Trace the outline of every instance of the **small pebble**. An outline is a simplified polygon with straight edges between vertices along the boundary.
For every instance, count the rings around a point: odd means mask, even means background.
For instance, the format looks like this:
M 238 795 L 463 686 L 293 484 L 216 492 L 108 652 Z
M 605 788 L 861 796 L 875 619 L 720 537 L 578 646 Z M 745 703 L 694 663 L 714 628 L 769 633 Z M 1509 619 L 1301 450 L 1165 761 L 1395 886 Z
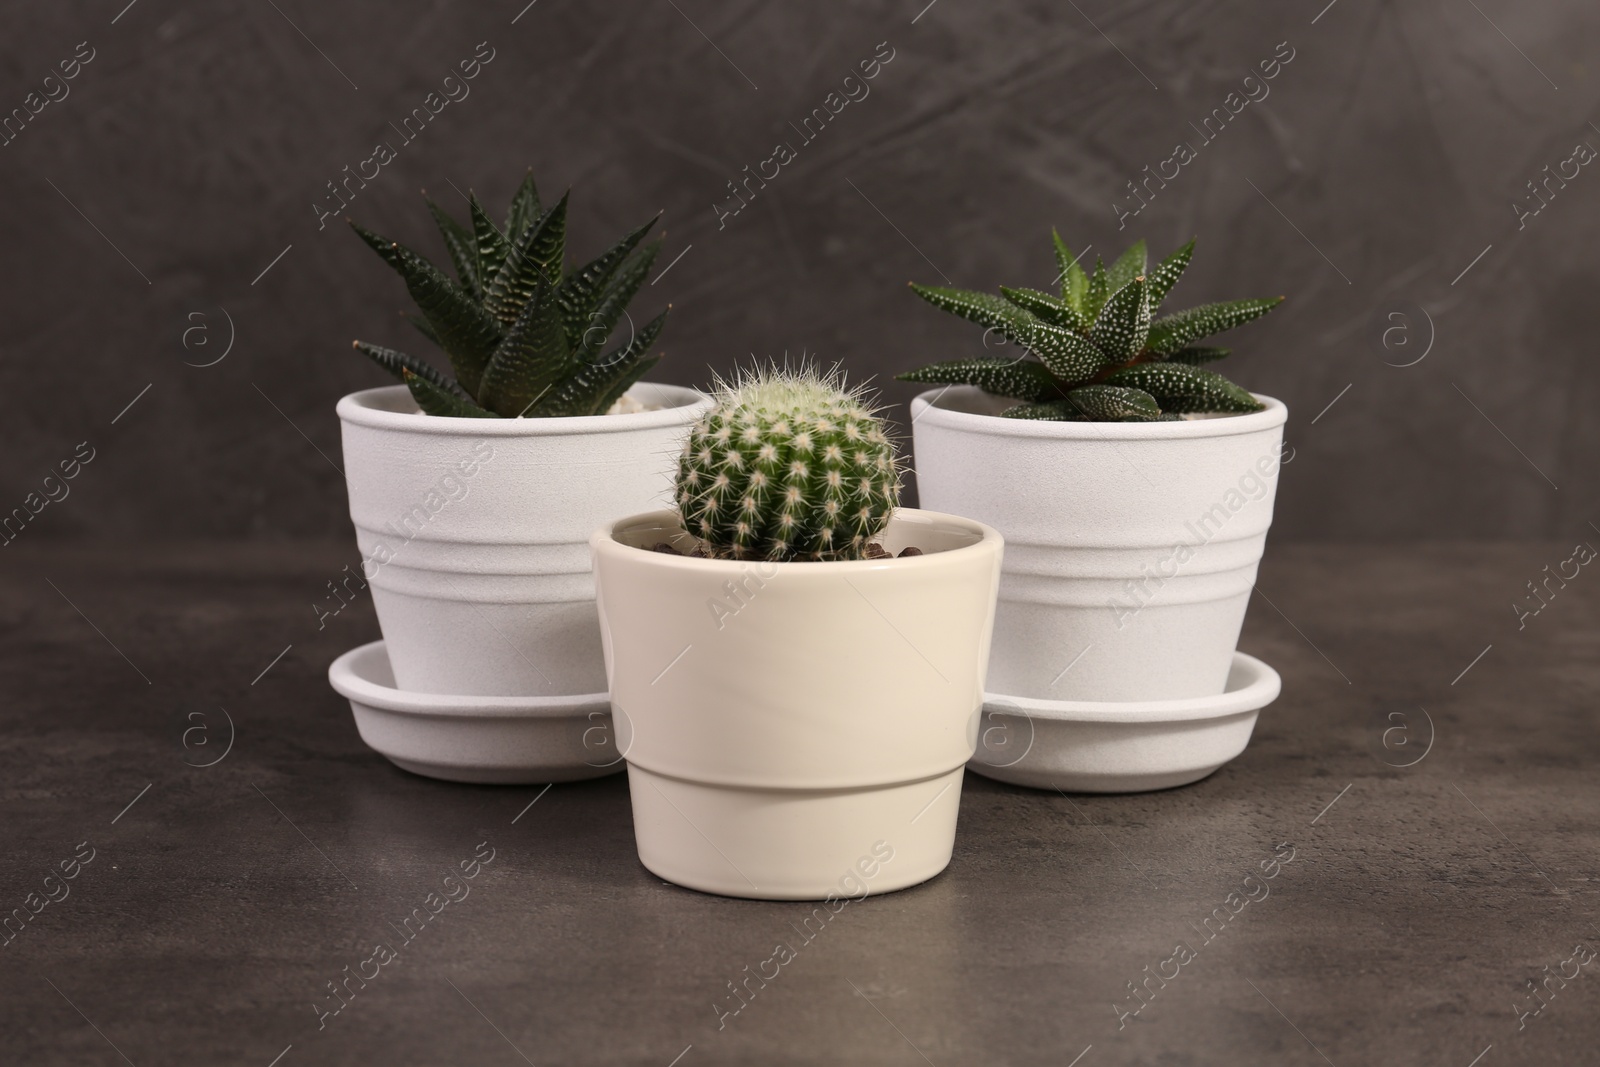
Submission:
M 881 545 L 876 543 L 869 543 L 866 547 L 864 553 L 864 558 L 869 559 L 884 559 L 891 558 L 891 554 Z
M 662 542 L 654 545 L 652 551 L 675 555 L 679 554 L 675 548 L 668 543 Z
M 915 556 L 919 556 L 924 553 L 921 549 L 914 546 L 909 546 L 899 553 L 900 558 Z

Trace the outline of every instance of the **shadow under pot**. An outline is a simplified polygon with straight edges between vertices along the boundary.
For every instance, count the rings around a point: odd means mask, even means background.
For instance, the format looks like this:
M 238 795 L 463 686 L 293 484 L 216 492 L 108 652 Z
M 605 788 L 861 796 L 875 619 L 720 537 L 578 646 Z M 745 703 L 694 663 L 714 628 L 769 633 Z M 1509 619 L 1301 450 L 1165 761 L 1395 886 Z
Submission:
M 1036 421 L 998 416 L 1011 403 L 963 385 L 921 394 L 911 405 L 919 501 L 930 508 L 967 515 L 1000 531 L 1007 543 L 987 689 L 998 698 L 1079 701 L 1144 701 L 1215 697 L 1224 692 L 1273 512 L 1287 410 L 1276 398 L 1257 396 L 1265 410 L 1246 414 L 1193 416 L 1182 421 L 1129 423 Z
M 613 415 L 521 419 L 440 417 L 419 413 L 405 385 L 348 394 L 338 404 L 351 515 L 397 689 L 413 692 L 465 696 L 556 696 L 604 693 L 605 684 L 587 539 L 597 525 L 670 500 L 671 480 L 661 459 L 678 448 L 685 429 L 710 405 L 709 399 L 693 389 L 641 382 L 626 395 L 653 410 Z
M 673 511 L 642 514 L 605 526 L 592 538 L 600 617 L 619 750 L 627 761 L 638 852 L 643 865 L 666 880 L 702 891 L 757 899 L 819 899 L 885 892 L 920 883 L 945 869 L 952 851 L 964 765 L 973 754 L 1002 553 L 1001 537 L 983 524 L 949 515 L 900 508 L 880 541 L 891 554 L 916 546 L 923 555 L 871 560 L 774 562 L 718 560 L 656 550 L 657 545 L 694 546 Z

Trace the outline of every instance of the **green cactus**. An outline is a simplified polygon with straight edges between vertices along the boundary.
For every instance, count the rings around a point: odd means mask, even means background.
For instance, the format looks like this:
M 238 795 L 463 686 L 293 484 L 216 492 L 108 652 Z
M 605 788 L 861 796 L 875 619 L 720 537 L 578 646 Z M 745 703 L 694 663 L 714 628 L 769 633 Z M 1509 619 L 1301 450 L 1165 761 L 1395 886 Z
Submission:
M 1282 302 L 1283 297 L 1211 303 L 1155 318 L 1153 314 L 1188 265 L 1196 242 L 1192 240 L 1151 269 L 1142 239 L 1121 255 L 1108 270 L 1098 259 L 1092 276 L 1082 269 L 1060 237 L 1054 234 L 1060 297 L 1035 290 L 1000 287 L 1001 295 L 913 284 L 912 290 L 933 305 L 981 325 L 1033 354 L 1037 359 L 982 358 L 937 363 L 897 376 L 900 380 L 941 384 L 970 384 L 995 395 L 1022 401 L 1003 412 L 1006 417 L 1062 421 L 1172 421 L 1187 413 L 1256 411 L 1263 407 L 1251 394 L 1222 376 L 1198 365 L 1228 356 L 1227 348 L 1195 346 L 1193 342 L 1260 317 Z
M 882 532 L 898 502 L 901 470 L 895 445 L 886 435 L 881 420 L 860 389 L 846 389 L 837 373 L 823 375 L 811 368 L 796 370 L 770 368 L 743 373 L 734 383 L 717 382 L 714 407 L 693 426 L 679 461 L 676 496 L 685 531 L 697 536 L 713 558 L 791 560 L 851 560 L 862 558 L 870 539 Z
M 461 417 L 547 417 L 603 414 L 662 357 L 648 354 L 664 324 L 665 311 L 634 331 L 629 340 L 604 352 L 607 341 L 647 276 L 660 248 L 659 240 L 639 246 L 656 219 L 628 233 L 594 261 L 574 271 L 564 269 L 567 197 L 543 210 L 531 173 L 516 192 L 503 229 L 494 225 L 474 195 L 469 197 L 470 229 L 427 200 L 456 273 L 455 281 L 418 253 L 351 223 L 358 235 L 401 275 L 422 316 L 406 316 L 424 336 L 446 352 L 455 376 L 453 381 L 426 362 L 393 349 L 358 341 L 353 346 L 406 384 L 423 413 Z

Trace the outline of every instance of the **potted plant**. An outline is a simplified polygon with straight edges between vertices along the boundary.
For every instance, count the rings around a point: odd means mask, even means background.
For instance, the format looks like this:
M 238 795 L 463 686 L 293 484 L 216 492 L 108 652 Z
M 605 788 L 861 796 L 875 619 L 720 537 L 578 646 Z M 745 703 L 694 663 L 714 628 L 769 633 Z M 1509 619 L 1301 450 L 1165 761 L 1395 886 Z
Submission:
M 633 230 L 591 262 L 570 270 L 565 263 L 567 198 L 543 208 L 531 174 L 518 188 L 503 226 L 493 222 L 473 195 L 468 226 L 428 202 L 455 270 L 453 279 L 415 251 L 356 226 L 356 232 L 401 276 L 420 313 L 409 320 L 447 355 L 453 376 L 398 350 L 358 341 L 354 345 L 404 384 L 352 393 L 338 403 L 350 507 L 396 687 L 403 691 L 461 696 L 604 696 L 604 673 L 586 540 L 595 525 L 670 498 L 671 484 L 659 464 L 710 401 L 695 390 L 638 381 L 662 357 L 651 353 L 667 312 L 635 328 L 626 309 L 648 275 L 661 245 L 642 242 L 655 220 Z
M 1008 541 L 988 684 L 990 693 L 1012 698 L 1106 702 L 1211 697 L 1223 694 L 1271 517 L 1287 409 L 1274 398 L 1250 394 L 1204 366 L 1229 352 L 1195 342 L 1258 318 L 1283 299 L 1239 300 L 1157 314 L 1191 259 L 1193 240 L 1151 268 L 1141 240 L 1111 264 L 1086 273 L 1056 234 L 1059 294 L 1001 287 L 1000 295 L 912 285 L 927 302 L 983 326 L 1023 354 L 935 363 L 898 377 L 943 386 L 913 400 L 912 419 L 919 492 L 923 506 L 970 516 L 999 529 Z
M 677 476 L 677 509 L 641 514 L 603 525 L 592 538 L 600 613 L 619 749 L 627 759 L 639 856 L 649 870 L 680 885 L 728 895 L 769 899 L 812 899 L 902 888 L 934 876 L 950 859 L 964 765 L 973 753 L 1003 542 L 993 529 L 961 517 L 897 508 L 900 474 L 898 455 L 873 409 L 834 378 L 772 369 L 718 385 L 715 406 L 698 419 L 684 443 Z

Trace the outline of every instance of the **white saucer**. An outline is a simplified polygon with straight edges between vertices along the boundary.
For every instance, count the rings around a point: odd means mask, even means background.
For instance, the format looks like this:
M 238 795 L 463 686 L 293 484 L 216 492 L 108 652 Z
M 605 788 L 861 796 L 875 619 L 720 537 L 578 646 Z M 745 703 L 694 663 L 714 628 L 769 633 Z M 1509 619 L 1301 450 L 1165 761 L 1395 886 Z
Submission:
M 980 775 L 1017 785 L 1089 793 L 1141 792 L 1186 785 L 1209 775 L 1245 750 L 1260 710 L 1279 696 L 1282 680 L 1273 668 L 1253 657 L 1236 651 L 1224 693 L 1214 697 L 1141 702 L 1056 701 L 986 694 L 974 756 L 967 767 Z
M 385 645 L 381 640 L 355 648 L 336 659 L 328 669 L 331 687 L 349 700 L 362 740 L 399 767 L 420 775 L 457 782 L 523 784 L 582 780 L 620 772 L 625 765 L 615 746 L 608 693 L 540 697 L 460 696 L 418 693 L 396 689 Z

